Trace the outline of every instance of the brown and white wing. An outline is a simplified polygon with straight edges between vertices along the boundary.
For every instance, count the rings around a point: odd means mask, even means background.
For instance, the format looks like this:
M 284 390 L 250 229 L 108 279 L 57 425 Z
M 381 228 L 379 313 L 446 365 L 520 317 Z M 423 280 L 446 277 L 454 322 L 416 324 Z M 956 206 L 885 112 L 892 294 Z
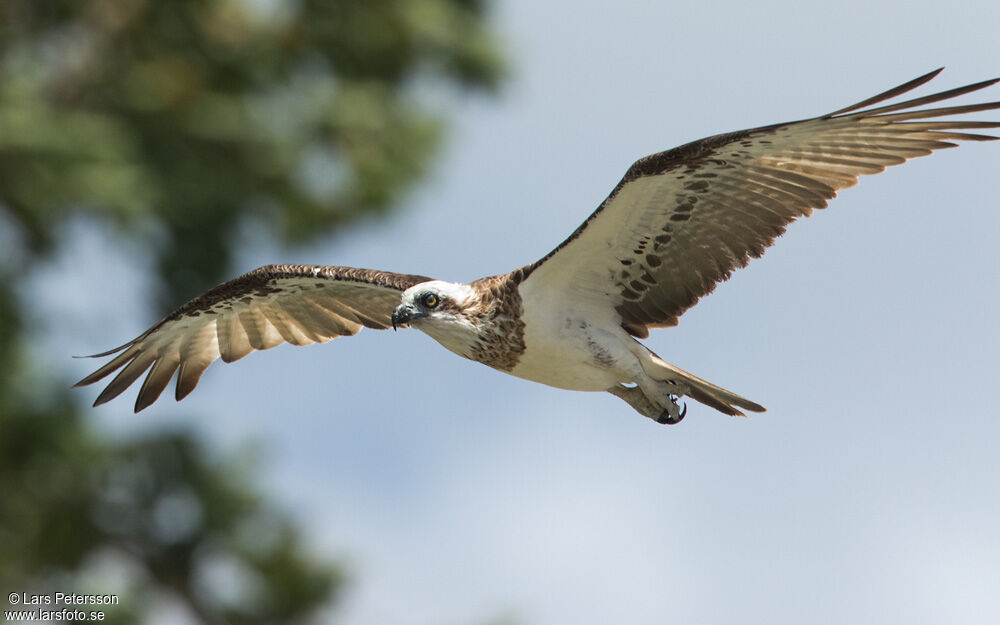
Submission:
M 791 222 L 827 205 L 839 190 L 855 185 L 861 175 L 872 174 L 940 148 L 954 147 L 956 140 L 988 141 L 997 137 L 961 131 L 1000 127 L 998 122 L 937 119 L 946 116 L 1000 108 L 999 102 L 914 110 L 919 107 L 985 88 L 998 80 L 987 81 L 895 104 L 872 107 L 930 81 L 941 69 L 851 106 L 820 117 L 710 137 L 636 161 L 607 199 L 568 239 L 541 260 L 520 270 L 522 294 L 533 290 L 550 298 L 561 291 L 581 304 L 612 307 L 624 328 L 637 337 L 648 336 L 648 328 L 675 326 L 681 314 L 752 257 L 760 257 Z
M 212 289 L 183 305 L 135 339 L 117 348 L 91 357 L 118 355 L 75 385 L 82 386 L 97 382 L 117 370 L 122 369 L 95 400 L 95 406 L 114 399 L 149 369 L 136 400 L 135 411 L 143 410 L 157 399 L 177 370 L 176 399 L 180 400 L 193 390 L 205 369 L 218 358 L 231 363 L 256 350 L 264 350 L 286 342 L 296 346 L 325 342 L 335 337 L 355 335 L 362 327 L 385 329 L 391 326 L 391 313 L 400 302 L 402 292 L 411 286 L 430 280 L 426 277 L 347 267 L 308 265 L 270 265 L 261 267 Z

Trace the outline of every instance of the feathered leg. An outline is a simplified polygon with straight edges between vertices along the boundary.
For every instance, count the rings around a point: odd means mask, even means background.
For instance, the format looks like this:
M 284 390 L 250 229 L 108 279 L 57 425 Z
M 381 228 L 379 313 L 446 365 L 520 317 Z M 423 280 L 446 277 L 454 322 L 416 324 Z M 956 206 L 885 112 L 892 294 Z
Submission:
M 676 403 L 680 396 L 671 393 L 666 395 L 668 402 L 665 408 L 649 400 L 646 395 L 640 387 L 627 387 L 620 384 L 608 389 L 608 392 L 620 398 L 633 407 L 637 412 L 662 424 L 675 424 L 680 422 L 686 414 L 686 405 L 682 407 Z

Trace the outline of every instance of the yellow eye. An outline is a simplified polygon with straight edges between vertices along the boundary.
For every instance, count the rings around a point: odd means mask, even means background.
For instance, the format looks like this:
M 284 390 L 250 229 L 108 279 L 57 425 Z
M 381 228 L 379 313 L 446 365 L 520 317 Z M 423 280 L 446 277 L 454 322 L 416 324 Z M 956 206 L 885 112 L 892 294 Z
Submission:
M 439 299 L 435 294 L 431 293 L 426 293 L 422 298 L 422 303 L 425 307 L 430 309 L 436 307 L 439 303 Z

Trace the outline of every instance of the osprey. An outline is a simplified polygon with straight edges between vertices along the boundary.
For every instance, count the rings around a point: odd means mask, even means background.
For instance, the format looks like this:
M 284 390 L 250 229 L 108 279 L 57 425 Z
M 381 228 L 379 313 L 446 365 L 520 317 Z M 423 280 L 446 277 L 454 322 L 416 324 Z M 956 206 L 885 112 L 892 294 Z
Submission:
M 791 222 L 827 205 L 839 190 L 855 185 L 860 177 L 964 140 L 981 141 L 999 137 L 959 131 L 1000 127 L 1000 122 L 938 119 L 947 116 L 1000 108 L 1000 102 L 915 109 L 985 88 L 999 78 L 897 103 L 875 106 L 932 80 L 940 69 L 851 106 L 818 117 L 713 136 L 637 160 L 606 199 L 568 238 L 542 259 L 508 273 L 460 285 L 420 276 L 337 266 L 267 265 L 220 285 L 191 300 L 124 345 L 91 357 L 118 355 L 75 385 L 90 385 L 121 369 L 95 401 L 95 406 L 115 398 L 147 371 L 135 404 L 136 413 L 155 402 L 177 371 L 176 400 L 192 392 L 205 369 L 218 358 L 228 363 L 284 342 L 301 346 L 356 334 L 363 327 L 381 329 L 411 326 L 427 334 L 454 353 L 515 376 L 564 389 L 611 392 L 643 415 L 662 423 L 676 423 L 686 415 L 678 400 L 685 396 L 729 415 L 765 411 L 762 406 L 669 364 L 635 339 L 648 337 L 649 329 L 676 326 L 681 315 L 752 258 L 761 256 Z

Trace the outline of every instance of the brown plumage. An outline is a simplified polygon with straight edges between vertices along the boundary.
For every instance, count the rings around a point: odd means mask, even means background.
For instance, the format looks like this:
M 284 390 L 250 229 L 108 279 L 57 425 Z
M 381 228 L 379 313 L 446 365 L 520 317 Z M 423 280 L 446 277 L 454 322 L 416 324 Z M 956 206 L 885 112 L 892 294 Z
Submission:
M 225 362 L 233 362 L 256 350 L 268 349 L 284 342 L 296 345 L 324 342 L 336 337 L 355 335 L 362 327 L 385 329 L 391 326 L 391 313 L 398 303 L 401 293 L 411 286 L 428 281 L 428 277 L 348 267 L 305 265 L 268 265 L 252 271 L 216 287 L 184 304 L 138 337 L 119 347 L 91 357 L 121 353 L 75 386 L 83 386 L 99 381 L 118 369 L 122 369 L 93 403 L 97 406 L 115 398 L 149 369 L 136 401 L 135 412 L 140 411 L 158 398 L 175 372 L 179 370 L 175 397 L 179 401 L 194 389 L 205 369 L 219 357 Z
M 473 359 L 496 369 L 507 372 L 514 368 L 526 348 L 524 340 L 523 303 L 519 293 L 517 280 L 510 274 L 479 279 L 469 285 L 477 292 L 478 299 L 477 304 L 464 313 L 485 330 L 473 349 Z
M 861 102 L 819 117 L 713 136 L 637 160 L 601 206 L 559 246 L 541 260 L 522 269 L 524 278 L 551 271 L 560 285 L 570 284 L 579 289 L 605 288 L 609 278 L 622 301 L 616 306 L 623 328 L 636 337 L 646 338 L 649 328 L 676 326 L 680 315 L 751 259 L 762 255 L 791 222 L 827 206 L 838 190 L 856 185 L 859 176 L 872 174 L 941 148 L 955 147 L 957 140 L 986 141 L 998 138 L 959 130 L 998 128 L 1000 123 L 980 121 L 920 121 L 941 117 L 1000 108 L 997 102 L 918 110 L 914 108 L 963 95 L 995 84 L 993 79 L 887 106 L 866 108 L 921 86 L 939 74 L 939 69 Z M 613 249 L 613 257 L 594 263 L 594 250 Z
M 995 79 L 893 104 L 883 103 L 934 79 L 940 69 L 856 104 L 819 117 L 713 136 L 637 160 L 602 204 L 567 239 L 542 259 L 509 273 L 464 284 L 445 283 L 418 276 L 343 267 L 276 265 L 263 267 L 212 289 L 181 307 L 134 340 L 98 356 L 118 355 L 77 384 L 90 384 L 121 370 L 98 397 L 95 406 L 114 398 L 148 371 L 135 404 L 137 412 L 154 402 L 177 372 L 176 399 L 190 394 L 205 369 L 218 357 L 228 362 L 284 342 L 302 346 L 356 333 L 363 327 L 379 329 L 405 324 L 418 328 L 455 353 L 519 377 L 565 389 L 613 392 L 642 414 L 663 423 L 675 423 L 684 416 L 676 401 L 684 395 L 732 416 L 764 407 L 667 363 L 633 339 L 648 337 L 649 329 L 676 325 L 681 315 L 751 258 L 760 256 L 793 221 L 827 205 L 840 189 L 856 185 L 858 178 L 963 141 L 988 141 L 998 137 L 965 131 L 1000 128 L 1000 122 L 940 119 L 950 116 L 1000 108 L 999 102 L 916 109 L 989 87 Z

